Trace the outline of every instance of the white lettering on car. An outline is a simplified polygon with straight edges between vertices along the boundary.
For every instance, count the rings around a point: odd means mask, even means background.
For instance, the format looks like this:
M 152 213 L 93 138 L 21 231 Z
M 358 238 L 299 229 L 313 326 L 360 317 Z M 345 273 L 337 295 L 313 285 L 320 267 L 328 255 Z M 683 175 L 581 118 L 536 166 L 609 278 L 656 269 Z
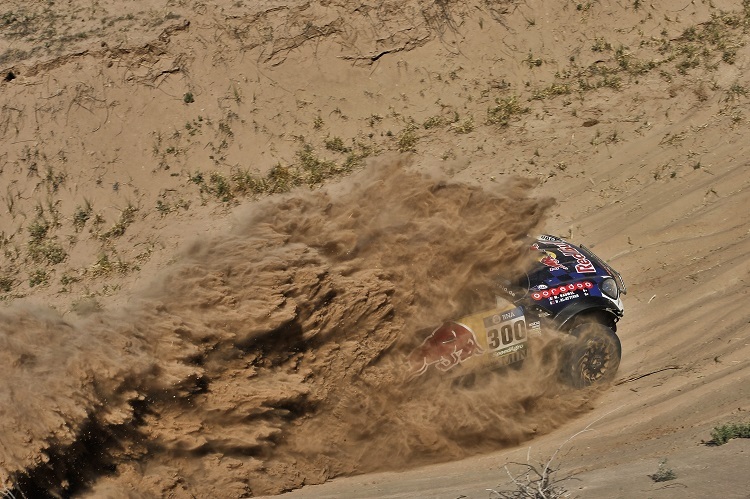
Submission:
M 575 267 L 576 272 L 581 273 L 595 273 L 596 270 L 592 262 L 577 250 L 566 243 L 556 243 L 555 241 L 554 245 L 558 247 L 562 254 L 573 257 L 577 263 Z

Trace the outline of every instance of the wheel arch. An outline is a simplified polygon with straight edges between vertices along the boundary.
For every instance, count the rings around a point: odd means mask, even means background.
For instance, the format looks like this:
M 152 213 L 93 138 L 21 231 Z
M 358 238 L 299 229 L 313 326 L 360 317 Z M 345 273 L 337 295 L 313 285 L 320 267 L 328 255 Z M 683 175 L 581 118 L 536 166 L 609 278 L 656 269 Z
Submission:
M 569 331 L 577 325 L 583 322 L 599 322 L 609 327 L 615 332 L 617 331 L 616 324 L 620 317 L 605 298 L 597 297 L 590 297 L 584 302 L 572 304 L 561 311 L 555 316 L 554 320 L 559 330 L 565 331 Z

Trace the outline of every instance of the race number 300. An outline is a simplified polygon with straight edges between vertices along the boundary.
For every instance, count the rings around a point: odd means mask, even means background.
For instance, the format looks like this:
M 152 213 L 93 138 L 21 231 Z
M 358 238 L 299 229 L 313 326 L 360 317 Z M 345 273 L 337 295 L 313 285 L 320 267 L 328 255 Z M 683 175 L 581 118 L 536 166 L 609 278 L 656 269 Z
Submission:
M 493 351 L 503 349 L 526 341 L 526 325 L 522 308 L 518 307 L 509 311 L 493 315 L 484 319 L 484 324 L 487 334 L 487 340 L 489 349 Z

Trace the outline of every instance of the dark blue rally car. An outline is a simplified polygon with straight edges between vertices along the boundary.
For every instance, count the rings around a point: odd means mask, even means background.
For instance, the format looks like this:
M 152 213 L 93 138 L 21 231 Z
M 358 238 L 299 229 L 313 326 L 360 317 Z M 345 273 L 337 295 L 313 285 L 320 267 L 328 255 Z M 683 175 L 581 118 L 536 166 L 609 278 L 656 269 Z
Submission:
M 439 371 L 450 372 L 450 376 L 461 376 L 484 369 L 521 364 L 530 351 L 528 339 L 556 333 L 560 340 L 555 355 L 562 380 L 578 388 L 613 380 L 621 360 L 621 345 L 615 328 L 623 313 L 622 295 L 626 294 L 625 282 L 616 271 L 587 248 L 550 235 L 542 235 L 530 242 L 530 264 L 520 277 L 499 280 L 495 308 L 443 323 L 431 333 L 407 358 L 413 376 L 421 376 L 433 367 Z
M 549 317 L 555 322 L 558 328 L 565 328 L 585 317 L 587 321 L 596 320 L 616 332 L 616 324 L 623 315 L 622 295 L 626 294 L 626 288 L 622 277 L 611 267 L 584 246 L 576 246 L 562 239 L 547 235 L 542 235 L 532 244 L 531 249 L 539 254 L 539 264 L 533 266 L 517 284 L 517 289 L 525 291 L 518 299 L 524 302 L 528 311 L 537 313 L 541 317 Z

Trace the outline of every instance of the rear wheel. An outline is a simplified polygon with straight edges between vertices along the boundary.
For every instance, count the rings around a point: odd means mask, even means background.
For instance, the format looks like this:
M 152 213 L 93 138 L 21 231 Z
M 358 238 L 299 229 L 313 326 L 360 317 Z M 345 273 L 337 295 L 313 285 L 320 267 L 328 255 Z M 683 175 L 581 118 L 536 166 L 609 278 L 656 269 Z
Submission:
M 621 359 L 621 345 L 618 337 L 611 328 L 601 323 L 591 322 L 578 324 L 570 330 L 571 341 L 566 345 L 561 372 L 563 380 L 575 387 L 579 388 L 612 381 L 616 375 Z

